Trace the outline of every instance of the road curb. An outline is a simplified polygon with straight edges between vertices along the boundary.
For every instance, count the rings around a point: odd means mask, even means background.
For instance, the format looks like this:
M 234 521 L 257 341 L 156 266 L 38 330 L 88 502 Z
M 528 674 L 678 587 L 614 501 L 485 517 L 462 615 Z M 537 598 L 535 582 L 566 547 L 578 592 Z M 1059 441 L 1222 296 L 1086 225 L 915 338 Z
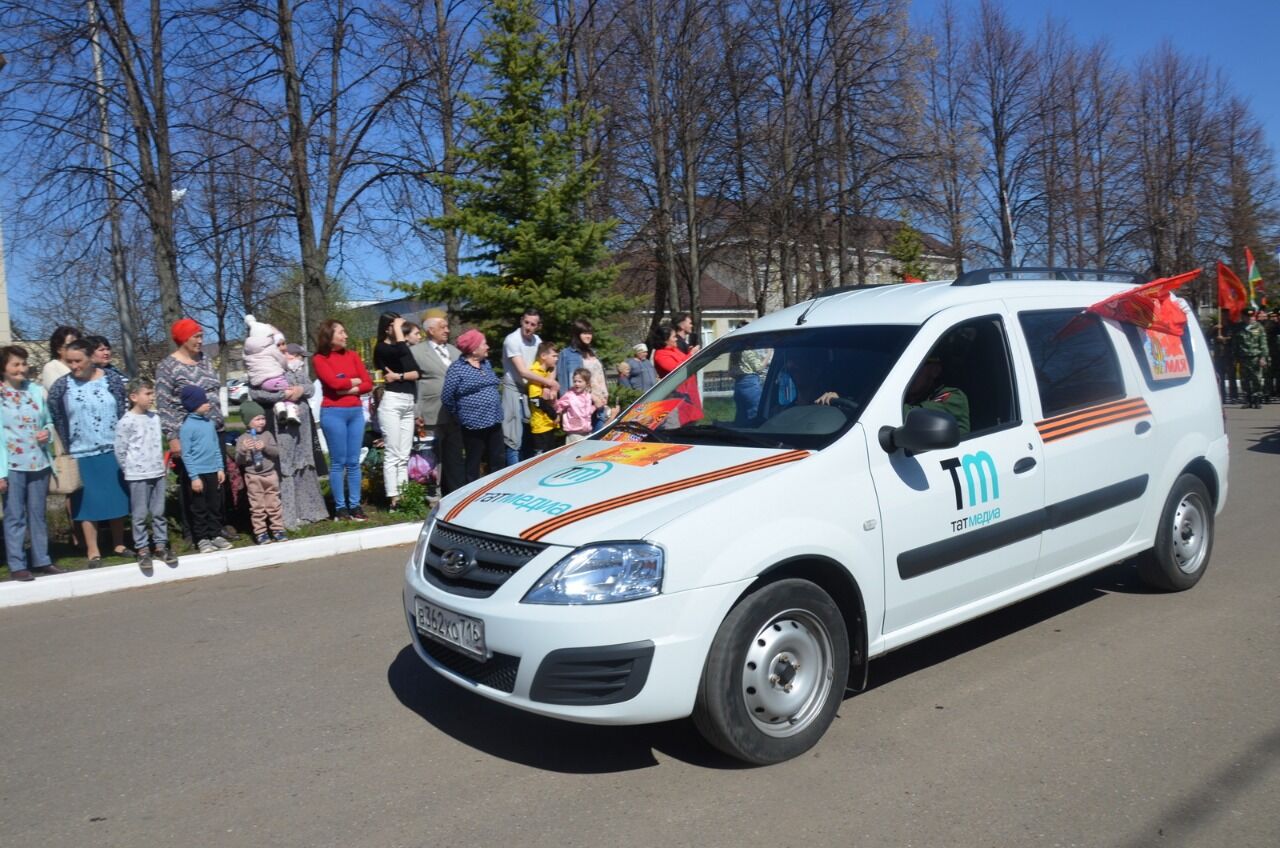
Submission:
M 14 607 L 110 592 L 220 574 L 413 543 L 421 527 L 421 522 L 409 522 L 256 546 L 252 546 L 214 553 L 182 555 L 177 566 L 172 568 L 157 560 L 150 574 L 143 573 L 135 563 L 127 563 L 94 570 L 81 570 L 59 575 L 37 577 L 34 581 L 19 583 L 11 580 L 0 583 L 0 608 Z

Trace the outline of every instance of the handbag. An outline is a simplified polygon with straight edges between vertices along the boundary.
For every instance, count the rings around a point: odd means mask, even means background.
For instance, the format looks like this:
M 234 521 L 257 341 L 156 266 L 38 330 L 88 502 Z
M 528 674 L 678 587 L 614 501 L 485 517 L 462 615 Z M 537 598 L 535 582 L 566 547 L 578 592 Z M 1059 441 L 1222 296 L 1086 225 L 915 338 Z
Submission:
M 62 445 L 56 431 L 52 435 L 54 455 L 52 461 L 52 474 L 49 490 L 52 494 L 70 495 L 81 489 L 83 484 L 76 459 L 68 454 Z

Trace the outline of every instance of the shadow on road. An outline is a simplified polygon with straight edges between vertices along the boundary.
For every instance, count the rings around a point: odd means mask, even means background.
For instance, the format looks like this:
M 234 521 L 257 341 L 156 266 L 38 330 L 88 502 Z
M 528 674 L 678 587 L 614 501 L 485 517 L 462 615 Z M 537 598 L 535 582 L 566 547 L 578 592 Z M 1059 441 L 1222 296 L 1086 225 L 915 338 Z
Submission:
M 1256 452 L 1280 454 L 1280 429 L 1272 427 L 1256 427 L 1252 429 L 1255 435 L 1248 437 L 1254 442 L 1248 446 L 1247 450 Z
M 732 769 L 749 767 L 719 753 L 702 740 L 690 720 L 631 727 L 593 726 L 540 717 L 489 700 L 446 681 L 425 665 L 408 644 L 396 656 L 386 671 L 389 685 L 400 702 L 439 730 L 468 746 L 505 760 L 555 772 L 592 774 L 628 771 L 657 766 L 654 750 L 692 765 L 716 769 Z M 1147 593 L 1131 563 L 1119 563 L 1079 580 L 903 648 L 872 663 L 868 689 L 874 689 L 1050 619 L 1110 593 Z
M 1131 560 L 1116 564 L 1057 588 L 906 646 L 872 662 L 869 674 L 868 690 L 882 686 L 900 678 L 943 662 L 1038 624 L 1111 593 L 1134 594 L 1151 594 L 1150 590 L 1140 580 Z
M 1184 841 L 1222 815 L 1232 813 L 1235 799 L 1250 790 L 1280 763 L 1280 727 L 1256 739 L 1242 754 L 1233 757 L 1195 791 L 1187 794 L 1165 808 L 1146 828 L 1145 832 L 1124 843 L 1124 848 L 1144 848 L 1166 838 Z
M 440 677 L 420 660 L 411 646 L 406 645 L 389 665 L 387 674 L 389 685 L 400 702 L 444 733 L 469 746 L 502 759 L 549 771 L 579 774 L 598 774 L 629 771 L 656 766 L 655 751 L 696 766 L 720 769 L 745 767 L 716 751 L 703 741 L 689 720 L 652 725 L 617 727 L 586 725 L 541 717 L 499 704 L 468 691 Z

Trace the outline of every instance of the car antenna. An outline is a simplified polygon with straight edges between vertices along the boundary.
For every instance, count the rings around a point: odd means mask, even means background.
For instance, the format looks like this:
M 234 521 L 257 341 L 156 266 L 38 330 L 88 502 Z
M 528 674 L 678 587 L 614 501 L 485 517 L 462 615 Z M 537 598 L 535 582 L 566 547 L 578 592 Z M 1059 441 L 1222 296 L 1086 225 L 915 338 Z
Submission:
M 817 306 L 821 299 L 820 297 L 815 297 L 809 305 L 798 317 L 795 326 L 802 326 L 806 321 L 807 316 L 811 310 Z

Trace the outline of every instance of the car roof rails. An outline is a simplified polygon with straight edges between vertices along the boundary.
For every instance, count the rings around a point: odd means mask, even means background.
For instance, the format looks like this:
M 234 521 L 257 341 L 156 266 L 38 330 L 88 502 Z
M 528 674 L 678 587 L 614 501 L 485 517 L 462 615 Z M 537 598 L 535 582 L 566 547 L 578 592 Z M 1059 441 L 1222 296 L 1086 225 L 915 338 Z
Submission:
M 1053 267 L 996 267 L 971 270 L 964 273 L 953 282 L 952 286 L 966 286 L 979 285 L 995 282 L 1044 280 L 1061 281 L 1080 281 L 1137 284 L 1147 282 L 1147 278 L 1135 273 L 1113 269 L 1088 269 Z

